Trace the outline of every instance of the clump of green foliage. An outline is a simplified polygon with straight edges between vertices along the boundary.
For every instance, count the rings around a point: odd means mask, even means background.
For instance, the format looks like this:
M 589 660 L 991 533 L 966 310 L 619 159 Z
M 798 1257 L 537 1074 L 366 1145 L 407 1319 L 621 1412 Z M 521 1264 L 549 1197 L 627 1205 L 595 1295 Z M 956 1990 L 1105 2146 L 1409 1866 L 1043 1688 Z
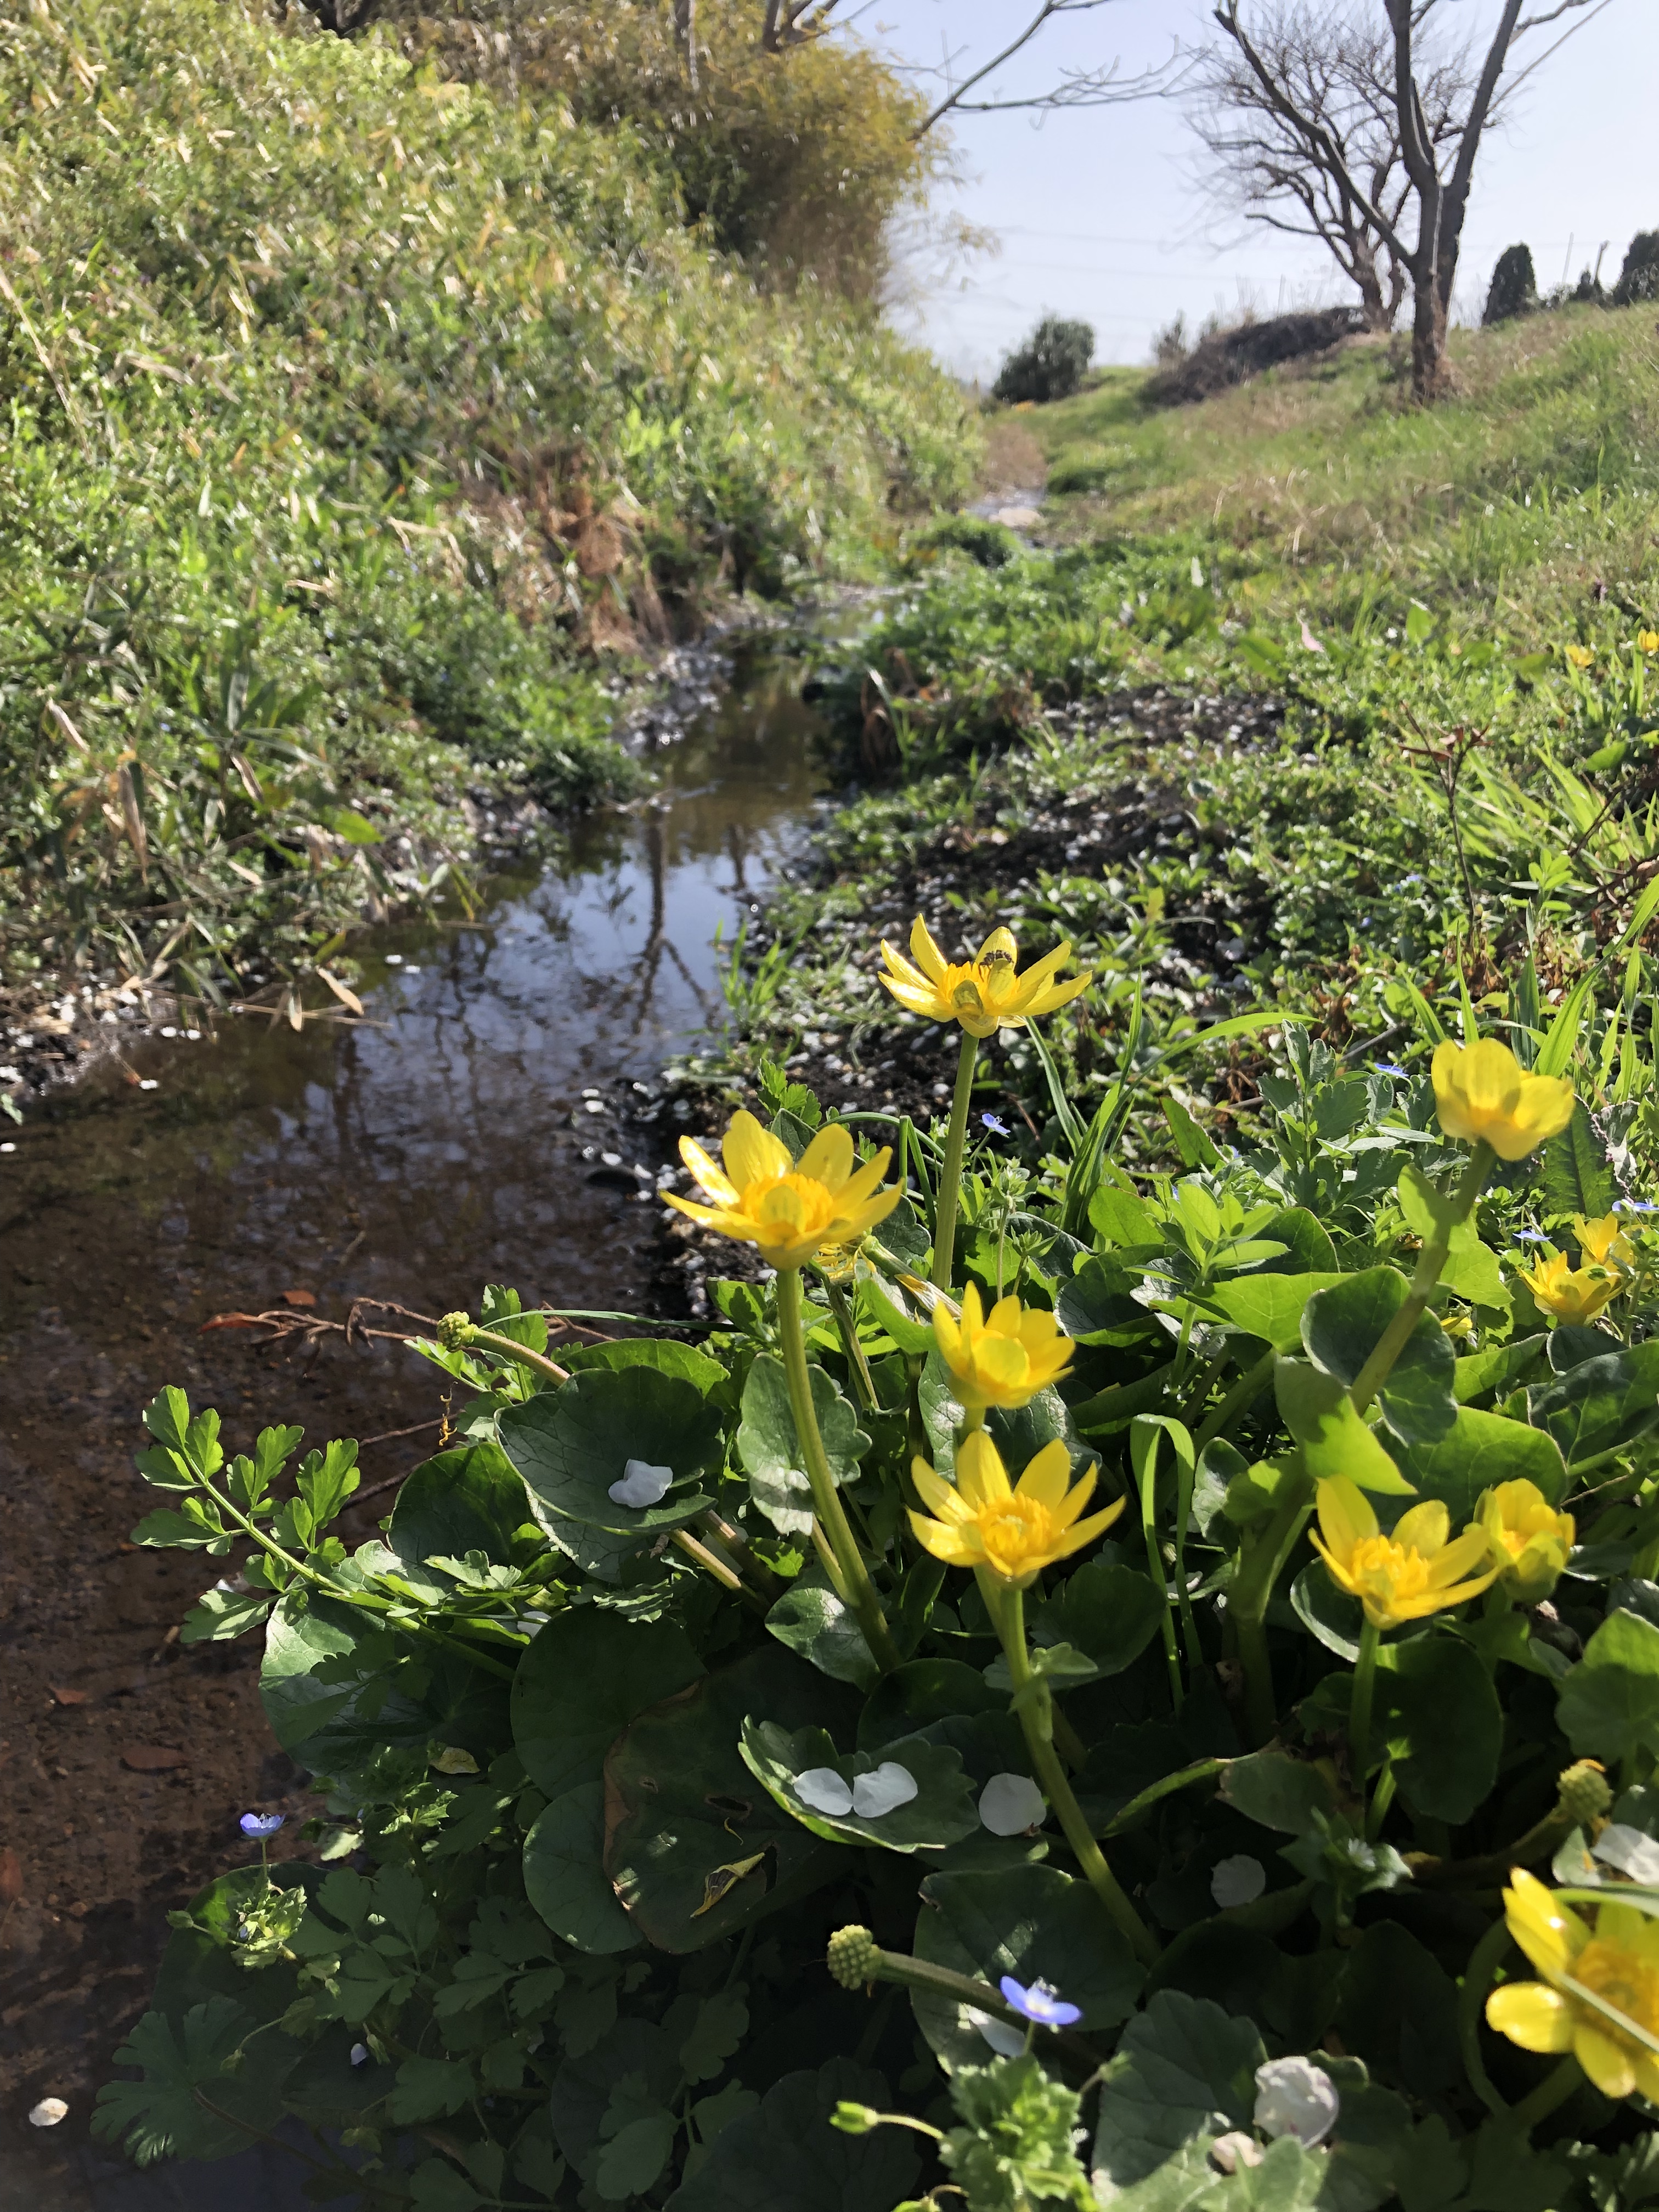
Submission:
M 1494 266 L 1482 322 L 1487 328 L 1536 311 L 1540 304 L 1534 263 L 1529 246 L 1522 243 L 1505 248 Z
M 1006 357 L 993 387 L 993 398 L 1006 404 L 1044 403 L 1067 398 L 1078 390 L 1094 356 L 1095 333 L 1091 325 L 1081 321 L 1051 316 L 1041 319 L 1029 337 Z
M 860 313 L 768 299 L 685 228 L 675 192 L 626 131 L 584 126 L 418 70 L 380 35 L 345 43 L 199 0 L 84 0 L 0 27 L 0 202 L 9 245 L 0 302 L 0 922 L 9 976 L 40 960 L 172 976 L 205 995 L 236 991 L 249 939 L 292 974 L 356 915 L 438 891 L 470 847 L 461 799 L 528 787 L 555 805 L 591 802 L 627 781 L 590 654 L 690 619 L 718 574 L 775 591 L 823 563 L 858 563 L 895 502 L 925 506 L 960 489 L 974 445 L 947 383 Z
M 715 243 L 769 287 L 808 284 L 865 302 L 878 297 L 890 267 L 890 232 L 895 218 L 915 205 L 947 155 L 943 137 L 918 135 L 927 105 L 867 46 L 854 38 L 822 37 L 780 56 L 762 50 L 757 15 L 749 0 L 702 0 L 692 15 L 690 55 L 672 0 L 632 0 L 632 4 L 599 9 L 581 0 L 548 6 L 533 0 L 459 0 L 441 15 L 395 6 L 386 11 L 410 51 L 431 54 L 448 74 L 489 82 L 538 101 L 561 102 L 579 122 L 628 124 L 669 168 L 690 222 L 706 224 Z

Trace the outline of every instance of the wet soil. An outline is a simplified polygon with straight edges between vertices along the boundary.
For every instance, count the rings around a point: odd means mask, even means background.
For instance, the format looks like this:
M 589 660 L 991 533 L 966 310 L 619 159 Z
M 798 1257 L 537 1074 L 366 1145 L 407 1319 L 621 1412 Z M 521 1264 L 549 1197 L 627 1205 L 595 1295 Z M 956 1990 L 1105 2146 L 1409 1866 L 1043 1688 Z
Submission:
M 123 1052 L 30 1109 L 0 1168 L 0 2212 L 138 2212 L 177 2204 L 270 2212 L 301 2202 L 288 2171 L 261 2152 L 224 2166 L 137 2176 L 88 2136 L 92 2100 L 123 2035 L 143 2008 L 173 1907 L 249 1851 L 236 1821 L 246 1809 L 307 1814 L 304 1779 L 269 1736 L 258 1701 L 255 1644 L 180 1648 L 173 1628 L 216 1570 L 197 1556 L 137 1551 L 126 1540 L 146 1501 L 131 1462 L 143 1404 L 168 1382 L 221 1408 L 234 1447 L 273 1420 L 363 1439 L 364 1487 L 394 1484 L 435 1437 L 441 1377 L 394 1340 L 297 1339 L 260 1351 L 253 1331 L 204 1327 L 227 1310 L 342 1320 L 363 1299 L 436 1316 L 500 1280 L 557 1307 L 642 1313 L 661 1261 L 655 1180 L 679 1125 L 672 1111 L 647 1121 L 659 1066 L 720 1013 L 715 933 L 730 933 L 810 827 L 818 790 L 811 717 L 786 672 L 760 660 L 684 742 L 658 753 L 665 782 L 655 799 L 580 826 L 553 866 L 498 877 L 475 918 L 387 927 L 362 946 L 367 1019 L 275 1024 L 243 1016 L 196 1036 L 122 1034 Z M 47 2132 L 26 2118 L 40 2098 L 64 2098 L 69 2118 Z M 386 1489 L 354 1513 L 359 1540 L 391 1504 Z M 369 1323 L 412 1325 L 364 1307 Z

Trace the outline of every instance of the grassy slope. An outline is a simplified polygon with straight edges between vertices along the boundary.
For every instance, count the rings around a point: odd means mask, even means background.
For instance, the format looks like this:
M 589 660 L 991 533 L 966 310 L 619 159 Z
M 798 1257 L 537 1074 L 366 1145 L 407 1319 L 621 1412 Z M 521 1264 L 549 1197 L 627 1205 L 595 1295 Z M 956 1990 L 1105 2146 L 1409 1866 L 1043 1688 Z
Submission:
M 778 588 L 817 565 L 866 563 L 896 502 L 926 504 L 960 486 L 975 442 L 949 382 L 858 314 L 768 301 L 682 222 L 675 197 L 625 132 L 578 129 L 416 72 L 376 39 L 348 45 L 204 0 L 70 0 L 0 26 L 0 965 L 9 984 L 37 963 L 149 972 L 210 993 L 246 988 L 250 940 L 265 965 L 302 974 L 336 927 L 385 900 L 429 895 L 446 861 L 468 854 L 465 789 L 532 790 L 555 805 L 600 796 L 623 775 L 589 648 L 692 623 L 718 572 Z
M 852 1072 L 830 1071 L 825 1094 L 876 1106 L 904 1075 L 907 1039 L 873 982 L 871 916 L 891 933 L 918 908 L 957 946 L 1006 917 L 1038 949 L 1064 933 L 1102 976 L 1062 1043 L 1085 1083 L 1102 1086 L 1118 1066 L 1137 974 L 1145 977 L 1156 1029 L 1173 1036 L 1256 1006 L 1290 1009 L 1343 1045 L 1422 1035 L 1413 987 L 1452 1012 L 1464 973 L 1498 1020 L 1529 949 L 1546 992 L 1600 957 L 1659 866 L 1659 826 L 1651 817 L 1659 607 L 1654 552 L 1659 415 L 1651 313 L 1557 316 L 1457 341 L 1462 396 L 1430 414 L 1409 407 L 1386 349 L 1363 345 L 1187 410 L 1150 410 L 1139 374 L 1112 372 L 1073 401 L 1018 416 L 1052 459 L 1049 551 L 992 570 L 917 543 L 918 594 L 879 627 L 830 694 L 865 761 L 899 776 L 842 814 L 825 844 L 823 883 L 782 902 L 781 930 L 815 921 L 790 969 L 739 979 L 747 1060 L 829 1028 Z M 1255 1048 L 1238 1041 L 1189 1061 L 1217 1099 L 1249 1099 Z M 1651 963 L 1618 963 L 1600 995 L 1650 1016 Z M 1474 737 L 1457 799 L 1462 860 L 1431 755 Z M 1039 1071 L 1018 1043 L 994 1077 L 1041 1111 Z

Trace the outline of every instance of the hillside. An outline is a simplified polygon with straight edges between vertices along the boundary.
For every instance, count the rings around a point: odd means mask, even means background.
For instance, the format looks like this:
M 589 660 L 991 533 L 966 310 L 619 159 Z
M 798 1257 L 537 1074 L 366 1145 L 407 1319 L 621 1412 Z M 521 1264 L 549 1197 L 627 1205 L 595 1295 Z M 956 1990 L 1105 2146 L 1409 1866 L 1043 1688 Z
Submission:
M 878 1104 L 890 1089 L 926 1110 L 933 1071 L 892 1058 L 910 1042 L 856 951 L 873 912 L 891 936 L 920 908 L 958 945 L 1003 921 L 1042 945 L 1066 936 L 1101 976 L 1085 1016 L 1054 1039 L 1062 1073 L 1101 1091 L 1148 1048 L 1229 1024 L 1182 1072 L 1228 1123 L 1256 1098 L 1263 1018 L 1298 1019 L 1346 1052 L 1389 1048 L 1407 1028 L 1462 1020 L 1466 982 L 1485 1020 L 1503 1023 L 1588 974 L 1612 1091 L 1633 1111 L 1652 1074 L 1630 1028 L 1652 960 L 1631 950 L 1658 900 L 1659 588 L 1655 560 L 1659 400 L 1652 314 L 1559 313 L 1457 338 L 1460 396 L 1433 411 L 1415 408 L 1388 347 L 1360 343 L 1191 407 L 1153 409 L 1141 373 L 1109 370 L 1070 401 L 993 419 L 993 446 L 1017 431 L 1048 457 L 1048 500 L 1032 551 L 988 525 L 918 532 L 908 556 L 920 588 L 823 679 L 854 757 L 880 782 L 830 829 L 817 883 L 778 904 L 772 926 L 798 953 L 762 1003 L 737 990 L 750 1030 L 738 1069 L 786 1055 L 839 1103 Z M 1049 1078 L 1022 1040 L 981 1078 L 991 1097 L 1048 1112 Z M 1162 1121 L 1131 1130 L 1127 1147 L 1167 1146 Z M 838 1042 L 830 1068 L 811 1039 L 828 1030 Z
M 583 128 L 411 66 L 386 38 L 336 42 L 297 8 L 283 22 L 198 0 L 80 0 L 0 28 L 0 968 L 10 985 L 37 968 L 158 977 L 210 995 L 244 993 L 258 975 L 305 970 L 340 925 L 392 902 L 428 896 L 475 852 L 478 802 L 579 804 L 626 785 L 629 767 L 606 738 L 614 702 L 594 659 L 696 629 L 712 594 L 865 562 L 891 505 L 923 507 L 961 488 L 975 443 L 950 384 L 856 308 L 765 298 L 685 220 L 670 178 L 626 131 Z

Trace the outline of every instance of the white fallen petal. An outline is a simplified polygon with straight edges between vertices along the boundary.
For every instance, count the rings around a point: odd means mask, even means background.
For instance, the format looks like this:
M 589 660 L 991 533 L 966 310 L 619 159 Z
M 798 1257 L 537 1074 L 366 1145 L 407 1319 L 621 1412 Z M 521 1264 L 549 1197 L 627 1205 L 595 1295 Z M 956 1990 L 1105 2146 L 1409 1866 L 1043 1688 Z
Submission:
M 1266 1887 L 1266 1872 L 1261 1862 L 1250 1855 L 1240 1854 L 1218 1862 L 1212 1871 L 1211 1884 L 1212 1898 L 1218 1907 L 1224 1909 L 1249 1904 L 1261 1895 Z
M 27 2116 L 31 2126 L 42 2129 L 56 2126 L 66 2118 L 70 2107 L 64 2100 L 55 2096 L 42 2099 L 33 2106 Z
M 1255 2071 L 1257 2095 L 1254 2113 L 1255 2125 L 1271 2138 L 1292 2135 L 1308 2149 L 1318 2145 L 1334 2125 L 1340 2109 L 1340 2095 L 1329 2075 L 1304 2057 L 1291 2057 L 1267 2062 Z
M 1233 2174 L 1241 2167 L 1254 2167 L 1261 2162 L 1264 2154 L 1261 2148 L 1253 2136 L 1240 2130 L 1231 2130 L 1219 2137 L 1212 2144 L 1209 2154 L 1210 2162 L 1224 2173 Z
M 1042 1792 L 1030 1777 L 1012 1772 L 1001 1772 L 990 1778 L 981 1792 L 977 1807 L 982 1826 L 995 1835 L 1006 1837 L 1019 1834 L 1042 1825 L 1047 1815 L 1047 1804 Z
M 844 1816 L 854 1810 L 854 1792 L 843 1778 L 833 1768 L 819 1767 L 804 1771 L 794 1778 L 793 1788 L 797 1799 L 811 1809 L 832 1817 Z
M 1604 1828 L 1591 1847 L 1594 1856 L 1638 1883 L 1650 1885 L 1659 1884 L 1659 1844 L 1633 1826 L 1614 1821 Z
M 915 1799 L 919 1795 L 918 1785 L 908 1770 L 896 1762 L 888 1761 L 879 1765 L 872 1771 L 856 1778 L 853 1785 L 852 1802 L 854 1812 L 862 1819 L 878 1819 Z
M 1000 2055 L 1016 2057 L 1024 2051 L 1026 2039 L 1024 2034 L 1008 2022 L 972 2008 L 964 2008 L 965 2017 L 978 2031 L 990 2048 Z
M 350 2064 L 355 2068 L 360 2067 L 368 2062 L 370 2053 L 367 2045 L 361 2042 L 356 2042 L 351 2047 L 349 2057 Z
M 626 1462 L 622 1478 L 610 1486 L 607 1494 L 613 1502 L 638 1510 L 657 1504 L 666 1493 L 674 1479 L 672 1467 L 654 1466 L 632 1457 Z

